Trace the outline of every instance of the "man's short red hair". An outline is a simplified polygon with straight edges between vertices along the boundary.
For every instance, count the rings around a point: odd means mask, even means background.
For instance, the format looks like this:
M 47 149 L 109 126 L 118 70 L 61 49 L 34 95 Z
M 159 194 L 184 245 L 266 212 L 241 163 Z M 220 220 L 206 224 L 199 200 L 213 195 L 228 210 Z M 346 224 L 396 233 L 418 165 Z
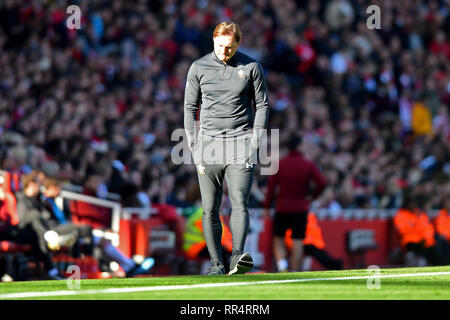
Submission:
M 236 23 L 230 22 L 222 22 L 216 26 L 214 31 L 213 34 L 213 38 L 214 38 L 221 35 L 233 35 L 237 43 L 240 43 L 242 38 L 242 34 L 240 29 L 238 25 Z

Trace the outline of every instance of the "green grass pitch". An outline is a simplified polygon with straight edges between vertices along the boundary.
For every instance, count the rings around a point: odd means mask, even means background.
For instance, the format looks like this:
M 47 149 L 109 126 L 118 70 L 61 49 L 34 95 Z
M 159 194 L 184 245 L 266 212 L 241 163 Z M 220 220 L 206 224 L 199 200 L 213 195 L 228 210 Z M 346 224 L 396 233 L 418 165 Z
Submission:
M 353 270 L 304 272 L 296 273 L 265 273 L 225 276 L 183 276 L 90 280 L 80 280 L 80 289 L 69 289 L 67 280 L 51 281 L 36 281 L 0 283 L 0 300 L 33 299 L 55 300 L 59 299 L 130 300 L 134 299 L 145 300 L 326 300 L 401 300 L 450 300 L 450 266 L 436 267 L 380 269 L 378 274 L 370 273 L 367 269 Z M 378 275 L 382 276 L 379 278 L 370 278 Z

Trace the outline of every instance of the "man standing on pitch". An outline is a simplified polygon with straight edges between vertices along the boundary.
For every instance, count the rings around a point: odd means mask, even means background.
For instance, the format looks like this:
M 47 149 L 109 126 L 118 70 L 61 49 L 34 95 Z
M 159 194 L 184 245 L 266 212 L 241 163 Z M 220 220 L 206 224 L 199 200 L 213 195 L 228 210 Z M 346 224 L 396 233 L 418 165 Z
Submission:
M 231 22 L 223 22 L 216 26 L 213 35 L 214 51 L 193 62 L 188 72 L 185 92 L 184 111 L 184 123 L 188 144 L 196 163 L 203 208 L 203 229 L 212 264 L 209 274 L 214 275 L 226 274 L 221 254 L 221 241 L 222 231 L 220 217 L 220 207 L 222 198 L 223 180 L 226 178 L 232 210 L 230 224 L 233 240 L 233 248 L 229 274 L 242 274 L 253 268 L 253 260 L 249 253 L 243 252 L 249 225 L 248 203 L 253 179 L 255 159 L 268 118 L 268 95 L 262 68 L 258 62 L 237 50 L 241 42 L 242 35 L 238 25 Z
M 301 264 L 304 251 L 303 242 L 306 232 L 310 201 L 314 200 L 322 193 L 326 186 L 326 180 L 315 164 L 305 158 L 300 151 L 302 140 L 300 136 L 292 134 L 288 141 L 287 145 L 289 152 L 285 157 L 280 160 L 278 172 L 270 177 L 268 181 L 265 201 L 263 203 L 264 210 L 263 216 L 268 217 L 273 198 L 276 196 L 276 200 L 275 213 L 273 225 L 273 251 L 277 264 L 278 271 L 285 272 L 288 268 L 288 263 L 286 259 L 287 254 L 284 240 L 287 229 L 291 229 L 293 242 L 291 260 L 291 270 L 296 271 L 301 271 Z

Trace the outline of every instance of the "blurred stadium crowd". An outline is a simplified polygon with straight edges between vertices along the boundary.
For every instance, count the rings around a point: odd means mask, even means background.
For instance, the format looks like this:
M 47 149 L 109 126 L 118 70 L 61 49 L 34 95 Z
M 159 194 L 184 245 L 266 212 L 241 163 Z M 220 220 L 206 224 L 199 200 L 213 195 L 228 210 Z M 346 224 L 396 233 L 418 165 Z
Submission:
M 120 194 L 124 206 L 147 207 L 152 203 L 166 203 L 181 207 L 189 206 L 199 199 L 194 165 L 174 165 L 169 154 L 176 143 L 169 138 L 174 130 L 183 127 L 183 105 L 186 74 L 191 62 L 212 50 L 212 30 L 220 21 L 231 20 L 240 25 L 244 36 L 239 50 L 260 61 L 264 68 L 269 89 L 270 129 L 280 129 L 281 145 L 293 131 L 302 135 L 305 156 L 318 164 L 328 181 L 328 187 L 312 208 L 385 208 L 400 207 L 402 188 L 414 185 L 424 196 L 423 209 L 440 208 L 446 192 L 450 192 L 450 121 L 449 117 L 450 87 L 450 1 L 421 0 L 349 1 L 344 0 L 322 1 L 266 0 L 243 1 L 193 0 L 142 1 L 108 0 L 70 1 L 6 0 L 0 2 L 0 105 L 1 169 L 13 172 L 26 172 L 36 169 L 76 185 L 82 185 L 94 175 L 98 178 L 97 196 L 104 197 L 106 191 Z M 79 5 L 82 13 L 82 29 L 70 30 L 65 26 L 66 8 L 71 4 Z M 381 30 L 367 29 L 367 6 L 373 4 L 381 7 Z M 256 174 L 251 206 L 260 206 L 267 177 Z

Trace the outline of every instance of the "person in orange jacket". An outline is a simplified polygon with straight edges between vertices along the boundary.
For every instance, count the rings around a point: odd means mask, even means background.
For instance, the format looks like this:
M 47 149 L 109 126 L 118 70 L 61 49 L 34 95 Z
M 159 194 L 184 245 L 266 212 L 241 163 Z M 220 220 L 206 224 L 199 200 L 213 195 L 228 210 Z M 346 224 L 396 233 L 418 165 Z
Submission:
M 304 247 L 304 256 L 310 256 L 316 259 L 320 262 L 324 268 L 331 270 L 342 270 L 342 261 L 339 259 L 335 259 L 329 255 L 329 254 L 325 249 L 325 244 L 322 236 L 322 232 L 316 216 L 313 212 L 309 212 L 307 217 L 307 221 L 305 237 L 303 241 Z M 292 229 L 288 229 L 285 235 L 285 244 L 288 251 L 291 251 L 293 247 L 292 233 Z
M 421 209 L 421 205 L 424 199 L 422 194 L 414 194 L 409 190 L 405 190 L 402 206 L 398 211 L 394 218 L 394 225 L 401 239 L 401 245 L 404 250 L 414 253 L 425 258 L 427 262 L 436 265 L 442 264 L 442 260 L 436 248 L 435 231 L 433 226 L 429 219 L 428 215 Z
M 444 264 L 450 264 L 450 193 L 444 200 L 443 204 L 443 208 L 439 211 L 435 221 L 436 237 L 438 249 L 440 253 L 444 260 Z

